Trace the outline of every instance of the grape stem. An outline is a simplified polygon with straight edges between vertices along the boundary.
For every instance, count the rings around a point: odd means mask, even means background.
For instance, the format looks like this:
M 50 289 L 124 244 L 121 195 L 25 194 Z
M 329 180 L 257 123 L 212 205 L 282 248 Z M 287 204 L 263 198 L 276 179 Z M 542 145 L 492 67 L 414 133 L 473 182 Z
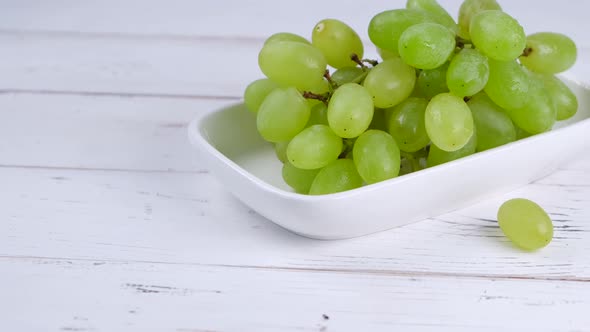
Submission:
M 471 45 L 472 44 L 471 41 L 468 40 L 460 37 L 458 36 L 456 36 L 456 45 L 457 47 L 462 49 L 463 48 L 467 45 Z
M 308 91 L 304 91 L 302 95 L 303 95 L 304 98 L 309 99 L 322 101 L 324 104 L 328 105 L 329 97 L 330 99 L 330 94 L 328 93 L 324 95 L 315 94 L 315 93 Z
M 523 57 L 527 57 L 533 53 L 533 48 L 531 47 L 526 47 L 523 52 L 522 55 Z
M 332 80 L 332 78 L 329 70 L 327 68 L 324 74 L 324 77 L 329 83 L 332 88 L 332 90 L 334 90 L 338 88 L 338 84 Z
M 368 59 L 363 59 L 362 61 L 363 63 L 367 63 L 371 65 L 373 67 L 377 66 L 380 63 L 376 60 Z
M 368 69 L 368 68 L 359 57 L 357 54 L 353 53 L 350 57 L 352 61 L 354 61 L 356 63 L 364 70 Z

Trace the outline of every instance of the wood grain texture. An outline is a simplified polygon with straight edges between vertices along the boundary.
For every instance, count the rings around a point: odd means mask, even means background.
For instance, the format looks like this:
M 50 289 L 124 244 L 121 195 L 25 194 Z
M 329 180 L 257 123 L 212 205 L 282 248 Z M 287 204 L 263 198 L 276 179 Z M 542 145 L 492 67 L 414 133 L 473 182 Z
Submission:
M 116 263 L 97 260 L 37 259 L 0 258 L 0 270 L 4 281 L 0 286 L 3 297 L 13 301 L 0 301 L 0 310 L 4 313 L 3 323 L 17 330 L 37 331 L 317 331 L 530 331 L 552 332 L 587 331 L 590 321 L 585 309 L 589 307 L 590 287 L 576 282 L 530 281 L 459 278 L 451 279 L 434 277 L 377 275 L 361 273 L 336 273 L 219 267 L 199 265 L 136 263 Z M 30 313 L 35 313 L 35 319 L 31 319 Z

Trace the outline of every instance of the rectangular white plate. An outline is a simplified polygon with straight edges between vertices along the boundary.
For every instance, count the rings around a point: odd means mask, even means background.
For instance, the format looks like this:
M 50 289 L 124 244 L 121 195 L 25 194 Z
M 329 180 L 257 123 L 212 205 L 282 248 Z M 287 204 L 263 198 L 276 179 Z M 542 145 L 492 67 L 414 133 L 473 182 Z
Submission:
M 277 159 L 272 145 L 261 139 L 256 130 L 255 117 L 240 104 L 204 114 L 193 121 L 189 127 L 189 138 L 199 152 L 202 160 L 225 186 L 240 200 L 265 217 L 288 230 L 307 237 L 319 239 L 339 239 L 357 237 L 389 229 L 462 208 L 491 196 L 508 192 L 550 174 L 563 164 L 590 147 L 590 90 L 581 83 L 565 80 L 578 97 L 580 107 L 577 115 L 568 121 L 559 123 L 553 131 L 532 137 L 446 164 L 352 191 L 327 196 L 307 196 L 294 193 L 283 181 L 281 175 L 281 164 Z

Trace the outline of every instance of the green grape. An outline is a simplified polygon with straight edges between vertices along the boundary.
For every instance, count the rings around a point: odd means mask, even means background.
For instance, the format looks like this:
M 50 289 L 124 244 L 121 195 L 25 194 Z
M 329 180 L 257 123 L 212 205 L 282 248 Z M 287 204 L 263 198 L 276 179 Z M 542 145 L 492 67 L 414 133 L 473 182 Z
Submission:
M 411 26 L 404 31 L 399 40 L 399 53 L 404 62 L 418 69 L 434 69 L 439 67 L 445 63 L 450 57 L 455 49 L 456 45 L 455 37 L 453 33 L 442 25 L 434 23 L 424 23 Z
M 259 54 L 258 60 L 260 68 L 265 75 L 274 82 L 282 86 L 291 87 L 295 87 L 300 90 L 309 90 L 313 91 L 323 84 L 323 76 L 327 67 L 327 63 L 325 58 L 321 51 L 310 45 L 298 42 L 282 41 L 270 43 L 264 46 Z
M 257 116 L 257 127 L 259 132 L 264 139 L 271 142 L 282 142 L 290 140 L 303 130 L 310 116 L 310 109 L 308 103 L 295 88 L 277 88 L 269 94 L 260 107 Z
M 430 142 L 425 126 L 425 112 L 429 102 L 425 99 L 417 98 L 410 98 L 394 108 L 389 120 L 388 131 L 398 144 L 401 151 L 408 152 L 415 152 L 422 149 L 427 146 Z
M 426 130 L 433 144 L 442 150 L 450 152 L 459 150 L 467 144 L 474 133 L 474 123 L 471 111 L 462 98 L 446 93 L 434 97 L 429 103 L 425 112 L 425 124 Z
M 275 83 L 268 79 L 259 79 L 249 84 L 244 93 L 244 102 L 248 110 L 253 113 L 257 113 L 260 107 L 264 100 L 274 89 L 278 87 Z
M 527 37 L 527 48 L 523 56 L 520 57 L 520 62 L 529 69 L 536 72 L 546 74 L 555 74 L 563 72 L 571 68 L 577 60 L 577 47 L 573 40 L 563 34 L 546 32 L 542 32 L 531 35 Z
M 352 159 L 338 159 L 319 171 L 313 182 L 309 192 L 310 195 L 324 195 L 338 193 L 359 188 L 363 185 L 363 181 L 358 172 Z
M 408 0 L 406 4 L 406 9 L 413 9 L 422 10 L 430 13 L 438 17 L 437 22 L 448 28 L 455 33 L 456 33 L 458 29 L 455 21 L 449 13 L 435 0 Z
M 283 166 L 282 171 L 282 176 L 285 182 L 291 187 L 298 193 L 303 194 L 308 194 L 312 184 L 316 176 L 319 172 L 319 169 L 311 170 L 304 170 L 297 168 L 287 161 Z
M 309 170 L 322 168 L 338 158 L 342 151 L 343 145 L 342 139 L 335 134 L 327 125 L 313 125 L 300 133 L 292 139 L 287 148 L 287 155 L 289 162 L 299 169 Z
M 288 148 L 289 141 L 285 141 L 287 142 L 276 142 L 274 145 L 275 153 L 278 159 L 284 164 L 287 160 L 287 146 Z
M 348 83 L 362 83 L 360 82 L 354 82 L 360 78 L 362 78 L 365 73 L 365 71 L 359 67 L 344 67 L 335 71 L 331 76 L 333 82 L 339 86 Z
M 312 107 L 311 110 L 310 116 L 308 121 L 306 127 L 310 127 L 317 124 L 328 125 L 327 114 L 327 106 L 322 102 L 320 102 Z
M 472 155 L 476 152 L 477 144 L 477 136 L 478 135 L 474 134 L 465 146 L 457 151 L 449 152 L 440 149 L 434 145 L 431 144 L 427 159 L 427 166 L 432 167 L 440 165 Z
M 386 60 L 394 58 L 399 58 L 399 53 L 397 52 L 392 51 L 388 50 L 384 50 L 379 48 L 377 48 L 377 51 L 381 58 L 381 59 Z
M 537 204 L 527 199 L 517 198 L 505 202 L 499 209 L 497 217 L 499 225 L 502 231 L 512 243 L 524 250 L 531 251 L 537 250 L 545 247 L 552 241 L 554 232 L 552 221 L 546 212 Z
M 477 151 L 483 151 L 498 147 L 516 141 L 517 136 L 516 129 L 509 116 L 486 95 L 483 92 L 470 99 L 467 103 L 471 110 L 476 128 L 477 136 Z
M 449 92 L 449 89 L 447 85 L 447 74 L 449 66 L 449 63 L 445 63 L 445 64 L 435 69 L 431 70 L 422 70 L 419 75 L 416 82 L 418 95 L 423 96 L 428 99 L 431 99 L 437 95 L 442 93 Z
M 374 113 L 372 121 L 368 129 L 372 129 L 379 130 L 387 132 L 388 130 L 388 119 L 385 110 L 377 109 Z
M 458 22 L 459 28 L 458 35 L 462 38 L 468 40 L 472 40 L 469 32 L 472 18 L 480 12 L 487 10 L 502 10 L 499 4 L 494 0 L 465 0 L 462 4 L 460 8 Z
M 279 32 L 281 33 L 276 33 L 267 38 L 264 44 L 265 45 L 276 42 L 282 42 L 286 41 L 293 42 L 297 42 L 310 45 L 311 43 L 306 39 L 305 38 L 295 34 L 286 32 Z
M 335 68 L 341 68 L 355 65 L 356 63 L 351 60 L 351 55 L 355 54 L 362 60 L 364 53 L 363 43 L 357 33 L 350 27 L 341 21 L 333 19 L 326 19 L 319 22 L 314 28 L 312 34 L 312 44 L 323 53 L 329 65 Z
M 507 110 L 512 109 L 517 109 L 523 107 L 528 100 L 529 96 L 530 77 L 516 61 L 501 62 L 489 59 L 489 63 L 490 73 L 488 81 L 484 89 L 486 93 L 494 102 L 502 108 Z
M 395 106 L 410 96 L 413 92 L 416 80 L 416 74 L 415 69 L 407 65 L 399 58 L 386 60 L 375 67 L 371 70 L 365 79 L 363 85 L 369 92 L 373 99 L 375 106 L 383 109 Z
M 488 59 L 476 50 L 472 49 L 464 49 L 452 59 L 448 69 L 446 79 L 449 90 L 455 95 L 461 97 L 472 96 L 483 90 L 489 78 L 489 70 Z
M 533 136 L 532 134 L 528 133 L 522 129 L 516 126 L 515 128 L 516 130 L 517 136 L 517 140 L 519 140 L 531 137 L 532 136 Z
M 436 17 L 428 12 L 415 9 L 395 9 L 393 10 L 385 11 L 375 15 L 369 23 L 368 32 L 370 39 L 379 49 L 389 51 L 398 54 L 398 42 L 403 32 L 408 28 L 416 24 L 428 22 L 434 22 L 439 23 Z
M 383 131 L 375 130 L 369 130 L 361 135 L 355 142 L 353 150 L 353 160 L 359 173 L 366 183 L 372 184 L 394 178 L 399 175 L 401 158 L 399 148 L 394 140 L 390 135 Z
M 553 101 L 545 88 L 543 81 L 535 79 L 530 79 L 529 98 L 525 104 L 521 107 L 516 109 L 507 109 L 508 113 L 514 124 L 531 134 L 539 134 L 551 130 L 556 121 L 557 113 Z
M 353 83 L 347 83 L 338 88 L 331 97 L 328 107 L 328 121 L 330 126 L 335 133 L 341 137 L 346 138 L 352 138 L 360 136 L 369 126 L 372 120 L 374 111 L 373 101 L 367 89 L 360 85 Z
M 491 10 L 481 12 L 475 15 L 471 22 L 470 31 L 471 39 L 475 47 L 482 53 L 490 58 L 500 61 L 508 61 L 517 59 L 523 52 L 526 46 L 526 36 L 523 27 L 513 18 L 507 14 L 499 10 Z
M 562 82 L 559 78 L 552 75 L 540 75 L 544 83 L 546 89 L 552 101 L 557 112 L 556 120 L 561 121 L 569 119 L 577 113 L 578 107 L 578 102 L 577 97 L 567 85 Z

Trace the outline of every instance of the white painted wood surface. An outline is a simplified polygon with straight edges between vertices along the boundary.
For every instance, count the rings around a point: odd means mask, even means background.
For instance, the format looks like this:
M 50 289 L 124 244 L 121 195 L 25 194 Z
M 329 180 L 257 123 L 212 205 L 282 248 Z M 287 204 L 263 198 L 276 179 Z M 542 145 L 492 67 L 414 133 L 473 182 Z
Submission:
M 3 330 L 10 331 L 565 331 L 590 331 L 590 158 L 585 153 L 549 177 L 514 192 L 456 212 L 369 237 L 337 242 L 312 241 L 293 235 L 267 221 L 229 195 L 194 155 L 186 139 L 186 124 L 197 114 L 239 100 L 245 84 L 261 75 L 256 66 L 257 49 L 268 34 L 281 30 L 305 34 L 323 16 L 345 19 L 366 38 L 365 23 L 379 10 L 401 6 L 402 1 L 345 1 L 299 2 L 219 0 L 212 2 L 182 0 L 170 1 L 0 1 L 0 218 L 0 321 Z M 579 1 L 563 4 L 545 0 L 536 2 L 504 1 L 503 5 L 531 31 L 554 30 L 572 35 L 581 47 L 579 64 L 567 74 L 588 81 L 588 3 Z M 547 209 L 556 223 L 556 238 L 548 248 L 536 253 L 522 253 L 505 241 L 494 221 L 496 209 L 505 199 L 516 196 L 533 198 Z M 456 11 L 460 0 L 441 2 Z

